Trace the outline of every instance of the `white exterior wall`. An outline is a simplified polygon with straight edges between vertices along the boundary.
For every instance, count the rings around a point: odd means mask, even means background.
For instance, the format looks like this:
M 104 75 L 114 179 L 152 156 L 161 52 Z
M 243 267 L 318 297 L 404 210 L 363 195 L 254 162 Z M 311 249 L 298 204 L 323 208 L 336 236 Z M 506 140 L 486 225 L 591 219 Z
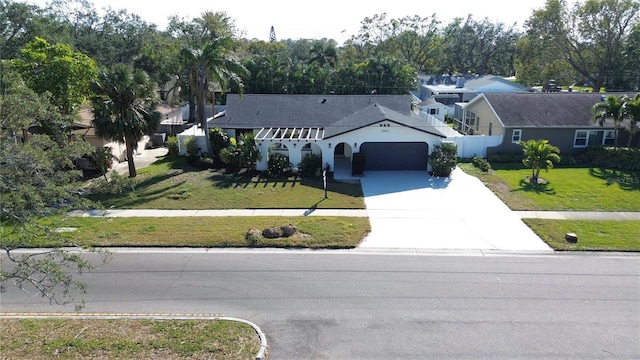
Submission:
M 186 146 L 186 142 L 190 137 L 195 136 L 198 142 L 200 149 L 199 155 L 205 154 L 207 148 L 206 144 L 206 140 L 203 130 L 194 125 L 192 127 L 177 135 L 179 148 L 179 156 L 187 156 Z

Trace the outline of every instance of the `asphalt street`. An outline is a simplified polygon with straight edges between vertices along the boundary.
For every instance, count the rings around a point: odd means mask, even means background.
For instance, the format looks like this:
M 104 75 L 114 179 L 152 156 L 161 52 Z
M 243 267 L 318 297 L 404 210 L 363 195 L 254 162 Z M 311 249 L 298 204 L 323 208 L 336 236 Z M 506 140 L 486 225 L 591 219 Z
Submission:
M 323 251 L 298 251 L 271 253 L 256 251 L 160 251 L 154 252 L 127 251 L 114 254 L 111 262 L 81 278 L 89 283 L 86 312 L 216 314 L 247 319 L 259 325 L 268 337 L 270 359 L 634 359 L 640 358 L 640 255 L 595 254 L 509 255 L 486 256 L 380 255 Z M 52 306 L 39 297 L 31 297 L 10 286 L 0 299 L 1 312 L 69 312 L 73 308 Z

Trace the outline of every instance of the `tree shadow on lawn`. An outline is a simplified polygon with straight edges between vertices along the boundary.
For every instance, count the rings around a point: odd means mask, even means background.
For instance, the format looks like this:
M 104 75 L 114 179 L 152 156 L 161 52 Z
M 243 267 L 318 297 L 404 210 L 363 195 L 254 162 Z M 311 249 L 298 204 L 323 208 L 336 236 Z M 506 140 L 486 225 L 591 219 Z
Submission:
M 262 175 L 262 173 L 257 171 L 245 171 L 232 174 L 217 172 L 208 177 L 214 187 L 222 189 L 257 187 L 268 188 L 266 187 L 294 188 L 297 186 L 304 186 L 324 190 L 323 178 L 289 176 L 267 177 Z M 362 197 L 362 190 L 359 184 L 338 182 L 328 178 L 327 185 L 328 190 L 334 193 L 356 197 Z
M 521 188 L 512 190 L 514 192 L 521 191 L 528 192 L 532 192 L 538 194 L 555 195 L 556 193 L 555 188 L 551 187 L 549 182 L 541 178 L 538 179 L 538 183 L 531 183 L 530 179 L 528 176 L 527 178 L 521 179 L 519 183 L 520 187 Z
M 620 189 L 628 191 L 640 191 L 640 172 L 607 169 L 603 168 L 589 168 L 589 174 L 593 177 L 604 181 L 606 186 L 618 185 Z

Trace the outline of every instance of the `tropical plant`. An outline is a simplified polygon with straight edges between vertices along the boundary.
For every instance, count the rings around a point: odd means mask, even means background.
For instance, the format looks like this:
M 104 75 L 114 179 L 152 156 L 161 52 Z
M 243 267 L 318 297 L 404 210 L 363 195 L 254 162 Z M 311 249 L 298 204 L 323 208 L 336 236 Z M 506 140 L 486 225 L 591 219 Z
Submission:
M 254 134 L 241 134 L 237 142 L 235 138 L 231 138 L 229 146 L 221 150 L 220 155 L 221 160 L 235 170 L 252 167 L 255 163 L 257 161 L 262 158 L 261 152 L 258 148 L 256 143 Z
M 205 113 L 205 106 L 207 95 L 215 92 L 215 85 L 223 92 L 233 90 L 242 93 L 243 85 L 241 77 L 246 75 L 247 71 L 243 65 L 232 56 L 231 51 L 236 46 L 236 40 L 233 36 L 233 26 L 228 16 L 224 13 L 205 12 L 196 22 L 196 28 L 187 31 L 191 37 L 189 44 L 180 51 L 181 58 L 188 74 L 189 89 L 194 93 L 197 106 L 197 120 L 204 131 L 207 153 L 211 154 L 209 135 Z M 195 36 L 199 30 L 201 35 Z
M 220 151 L 229 145 L 229 136 L 220 128 L 217 127 L 209 130 L 210 146 L 211 146 L 212 154 L 214 158 L 220 158 Z
M 623 117 L 629 120 L 629 124 L 625 128 L 629 134 L 628 142 L 627 143 L 627 147 L 630 147 L 635 134 L 640 132 L 640 92 L 634 98 L 625 97 L 622 111 L 623 113 Z
M 615 146 L 618 146 L 618 129 L 623 120 L 623 112 L 624 98 L 621 96 L 610 95 L 605 97 L 604 101 L 597 103 L 592 107 L 593 121 L 598 123 L 602 127 L 607 119 L 612 119 L 615 129 Z
M 554 163 L 559 163 L 561 159 L 559 155 L 560 151 L 558 147 L 551 145 L 547 139 L 532 140 L 525 141 L 521 141 L 518 143 L 523 149 L 523 153 L 524 157 L 522 163 L 527 167 L 532 169 L 532 175 L 530 179 L 531 183 L 536 184 L 538 183 L 539 175 L 543 168 L 546 172 L 554 166 Z
M 160 121 L 160 113 L 155 110 L 158 100 L 155 94 L 155 86 L 144 72 L 140 70 L 134 71 L 125 65 L 116 65 L 110 70 L 100 73 L 97 80 L 90 85 L 94 93 L 92 100 L 94 116 L 92 122 L 97 135 L 111 140 L 125 143 L 129 172 L 129 177 L 136 177 L 137 173 L 134 162 L 134 150 L 144 135 L 152 135 L 158 128 Z
M 324 67 L 326 64 L 330 67 L 335 67 L 337 63 L 337 53 L 335 41 L 332 40 L 328 41 L 319 40 L 314 42 L 310 50 L 310 57 L 308 61 L 309 64 L 315 63 L 319 65 L 317 66 Z
M 435 146 L 433 151 L 429 158 L 429 162 L 431 165 L 433 176 L 444 177 L 448 177 L 457 165 L 457 148 L 454 144 L 448 143 L 443 143 L 443 144 Z

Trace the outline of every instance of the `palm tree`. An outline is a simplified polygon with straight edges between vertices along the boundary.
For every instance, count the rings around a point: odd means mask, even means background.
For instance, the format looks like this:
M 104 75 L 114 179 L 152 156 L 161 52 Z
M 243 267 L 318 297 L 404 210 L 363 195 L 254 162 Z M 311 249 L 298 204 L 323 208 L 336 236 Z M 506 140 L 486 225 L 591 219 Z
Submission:
M 312 46 L 310 50 L 310 57 L 307 64 L 317 63 L 320 67 L 324 67 L 326 64 L 330 67 L 335 67 L 337 62 L 337 51 L 333 40 L 328 41 L 324 41 L 318 40 Z
M 192 41 L 190 45 L 181 49 L 181 56 L 187 70 L 190 87 L 195 95 L 197 106 L 197 120 L 204 131 L 208 154 L 211 154 L 205 109 L 206 94 L 214 93 L 213 87 L 218 86 L 224 92 L 230 89 L 242 94 L 243 86 L 241 77 L 247 75 L 247 70 L 241 63 L 231 56 L 231 49 L 236 45 L 228 18 L 222 13 L 205 13 L 200 20 L 202 28 L 206 30 L 206 35 Z
M 598 122 L 600 126 L 603 126 L 607 119 L 613 119 L 615 130 L 615 141 L 614 145 L 618 147 L 618 129 L 623 120 L 623 103 L 624 105 L 623 97 L 618 97 L 613 95 L 609 95 L 601 102 L 597 103 L 592 107 L 593 121 Z
M 623 117 L 629 120 L 629 123 L 626 129 L 629 133 L 629 138 L 627 143 L 627 147 L 631 147 L 632 140 L 636 133 L 640 132 L 640 92 L 634 98 L 630 98 L 626 97 L 624 100 L 623 109 Z
M 99 74 L 97 80 L 91 84 L 91 89 L 94 93 L 92 100 L 94 116 L 92 123 L 98 136 L 114 141 L 125 142 L 129 171 L 129 177 L 133 178 L 137 176 L 133 155 L 134 150 L 144 135 L 151 135 L 157 131 L 161 116 L 155 109 L 158 103 L 155 91 L 155 84 L 151 82 L 147 74 L 140 70 L 134 70 L 124 65 L 115 65 L 112 69 Z
M 520 141 L 518 144 L 523 147 L 524 157 L 522 161 L 525 166 L 532 169 L 532 175 L 530 179 L 531 183 L 536 184 L 538 183 L 539 174 L 542 168 L 546 171 L 553 167 L 554 163 L 559 163 L 561 159 L 559 155 L 560 151 L 558 147 L 552 145 L 545 139 L 536 140 Z

